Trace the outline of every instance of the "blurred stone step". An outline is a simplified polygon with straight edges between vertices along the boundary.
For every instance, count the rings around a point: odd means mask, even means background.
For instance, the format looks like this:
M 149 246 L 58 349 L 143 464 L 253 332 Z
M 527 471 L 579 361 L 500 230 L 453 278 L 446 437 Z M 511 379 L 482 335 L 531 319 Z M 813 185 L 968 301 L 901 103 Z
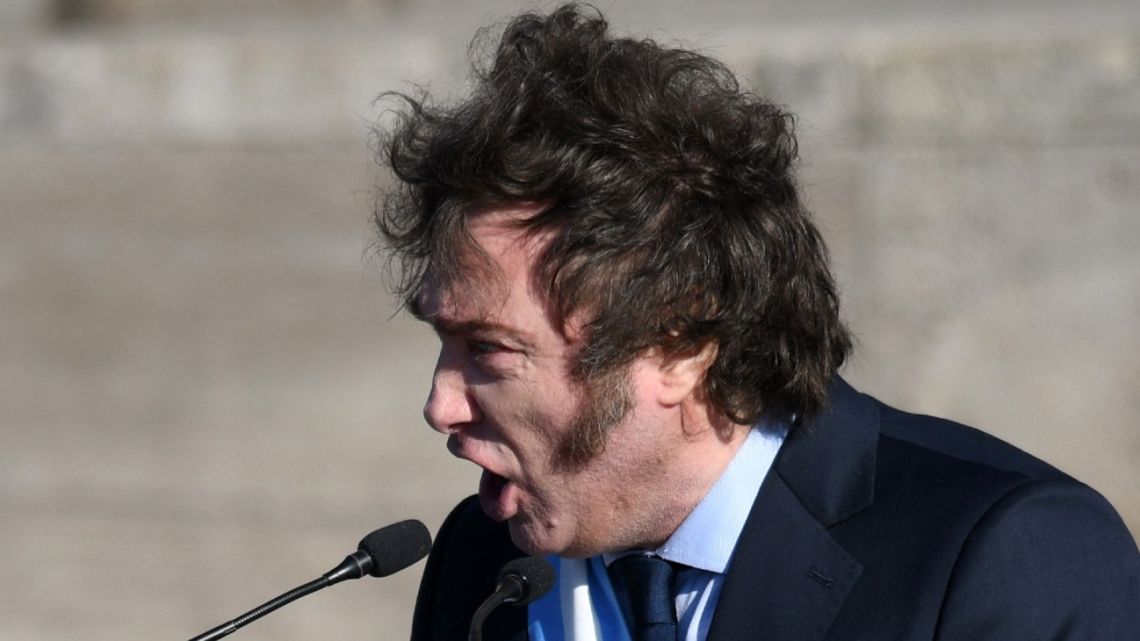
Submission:
M 40 38 L 0 48 L 0 144 L 55 144 L 104 147 L 160 144 L 246 146 L 292 146 L 363 140 L 382 107 L 372 102 L 383 91 L 424 83 L 445 93 L 454 87 L 465 65 L 461 41 L 444 39 L 429 29 L 404 29 L 399 26 L 337 23 L 310 28 L 293 27 L 246 33 L 239 31 L 95 31 Z M 807 136 L 824 136 L 834 143 L 906 146 L 983 145 L 1116 145 L 1140 143 L 1140 22 L 1119 26 L 1017 34 L 1006 30 L 857 29 L 846 32 L 828 26 L 779 32 L 725 28 L 711 37 L 714 49 L 762 93 L 790 106 L 801 118 Z
M 0 4 L 0 36 L 11 38 L 21 33 L 34 32 L 46 29 L 51 25 L 54 17 L 53 12 L 53 3 L 48 0 L 6 0 Z
M 53 144 L 107 146 L 166 144 L 215 145 L 308 144 L 365 139 L 376 115 L 371 104 L 383 89 L 407 87 L 407 81 L 424 80 L 443 64 L 437 45 L 432 39 L 385 30 L 361 31 L 345 25 L 310 32 L 289 30 L 263 34 L 120 32 L 65 34 L 0 48 L 0 144 Z
M 324 16 L 359 16 L 374 18 L 383 14 L 399 2 L 395 0 L 56 0 L 59 19 L 69 23 L 169 24 L 188 25 L 213 25 L 237 22 L 319 19 Z
M 895 147 L 1085 146 L 1135 144 L 1140 142 L 1140 28 L 1130 32 L 1062 33 L 1029 37 L 1008 37 L 998 34 L 918 34 L 857 38 L 843 45 L 797 46 L 738 52 L 744 72 L 759 91 L 786 105 L 801 117 L 804 134 L 826 138 L 829 144 L 840 143 Z

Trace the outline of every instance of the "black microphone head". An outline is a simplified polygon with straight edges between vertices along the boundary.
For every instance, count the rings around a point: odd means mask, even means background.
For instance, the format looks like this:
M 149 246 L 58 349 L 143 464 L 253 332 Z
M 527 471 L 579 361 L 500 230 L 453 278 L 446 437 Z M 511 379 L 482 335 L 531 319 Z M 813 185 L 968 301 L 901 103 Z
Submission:
M 369 571 L 370 576 L 384 577 L 404 569 L 426 556 L 431 546 L 431 536 L 425 525 L 417 520 L 406 520 L 380 528 L 369 534 L 361 540 L 358 549 L 365 552 L 372 560 L 372 566 Z
M 525 605 L 543 596 L 552 588 L 555 578 L 555 572 L 551 564 L 543 559 L 534 556 L 515 559 L 504 565 L 498 573 L 498 582 L 501 583 L 509 577 L 517 577 L 523 584 L 523 593 L 513 605 Z

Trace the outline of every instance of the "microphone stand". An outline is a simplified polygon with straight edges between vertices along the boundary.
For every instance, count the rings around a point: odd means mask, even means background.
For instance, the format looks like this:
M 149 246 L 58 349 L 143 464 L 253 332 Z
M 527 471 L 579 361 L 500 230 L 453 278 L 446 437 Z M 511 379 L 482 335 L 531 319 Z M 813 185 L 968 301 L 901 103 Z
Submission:
M 331 584 L 325 577 L 321 577 L 287 592 L 228 622 L 220 625 L 191 639 L 190 641 L 214 641 L 230 634 L 247 624 L 301 597 L 326 587 Z
M 277 597 L 228 622 L 215 627 L 191 639 L 190 641 L 214 641 L 230 634 L 249 623 L 264 616 L 297 599 L 344 580 L 361 578 L 372 569 L 374 562 L 371 556 L 365 551 L 357 551 L 347 556 L 343 562 L 322 576 Z

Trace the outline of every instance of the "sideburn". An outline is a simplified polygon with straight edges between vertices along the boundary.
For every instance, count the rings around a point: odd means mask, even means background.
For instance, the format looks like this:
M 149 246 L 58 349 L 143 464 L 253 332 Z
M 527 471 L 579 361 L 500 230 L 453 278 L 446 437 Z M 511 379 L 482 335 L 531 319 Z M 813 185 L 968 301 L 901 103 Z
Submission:
M 613 371 L 589 378 L 582 387 L 582 400 L 576 415 L 571 423 L 571 428 L 556 449 L 554 465 L 556 469 L 571 471 L 581 468 L 604 451 L 609 431 L 623 419 L 633 406 L 628 367 L 620 367 Z

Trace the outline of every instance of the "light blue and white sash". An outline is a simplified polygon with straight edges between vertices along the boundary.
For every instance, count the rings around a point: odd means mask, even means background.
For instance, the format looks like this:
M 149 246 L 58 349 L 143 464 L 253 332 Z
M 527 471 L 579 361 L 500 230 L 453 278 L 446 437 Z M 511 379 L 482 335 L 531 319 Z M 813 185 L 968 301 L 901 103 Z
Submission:
M 598 556 L 583 560 L 550 556 L 546 559 L 554 566 L 558 577 L 552 591 L 528 606 L 528 628 L 531 641 L 632 641 L 603 561 Z

